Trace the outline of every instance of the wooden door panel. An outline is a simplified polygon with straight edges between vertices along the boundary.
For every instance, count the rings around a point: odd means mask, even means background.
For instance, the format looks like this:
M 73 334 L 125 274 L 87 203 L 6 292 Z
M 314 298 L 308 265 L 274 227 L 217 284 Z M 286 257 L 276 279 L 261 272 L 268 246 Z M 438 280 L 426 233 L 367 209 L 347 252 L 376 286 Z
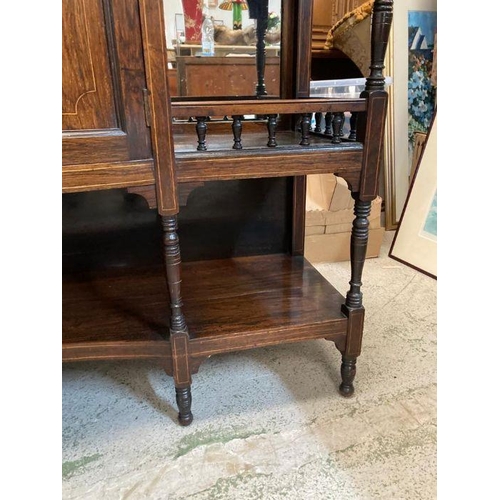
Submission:
M 138 0 L 63 0 L 63 89 L 62 93 L 63 115 L 63 165 L 102 164 L 113 162 L 123 163 L 152 158 L 150 131 L 146 123 L 144 100 L 146 82 Z
M 114 101 L 109 54 L 107 44 L 102 4 L 100 0 L 65 0 L 62 5 L 63 21 L 62 26 L 64 34 L 62 48 L 62 106 L 63 130 L 99 129 L 118 128 L 118 121 Z

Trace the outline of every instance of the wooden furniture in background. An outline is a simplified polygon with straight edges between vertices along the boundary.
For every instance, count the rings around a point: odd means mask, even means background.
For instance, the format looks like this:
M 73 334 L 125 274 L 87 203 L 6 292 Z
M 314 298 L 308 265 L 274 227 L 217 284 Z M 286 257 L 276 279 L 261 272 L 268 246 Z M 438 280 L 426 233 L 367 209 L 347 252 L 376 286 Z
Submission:
M 214 49 L 215 53 L 215 57 L 224 57 L 229 54 L 242 54 L 255 55 L 256 49 L 255 45 L 235 45 L 215 44 Z M 202 48 L 201 44 L 180 44 L 176 46 L 177 56 L 198 56 L 201 54 Z M 266 47 L 266 52 L 268 56 L 275 57 L 279 57 L 281 48 L 277 46 L 270 45 Z
M 255 57 L 247 56 L 239 57 L 177 57 L 178 96 L 250 96 L 255 95 L 257 78 Z M 266 87 L 269 95 L 279 96 L 280 88 L 280 57 L 266 57 Z
M 191 378 L 205 358 L 215 354 L 277 344 L 323 338 L 333 341 L 342 354 L 340 394 L 350 397 L 361 347 L 364 315 L 360 280 L 366 252 L 371 201 L 376 198 L 387 99 L 382 72 L 384 55 L 392 19 L 392 0 L 376 0 L 373 16 L 373 66 L 364 92 L 359 99 L 308 99 L 311 55 L 312 2 L 305 0 L 290 0 L 283 11 L 280 98 L 170 100 L 167 84 L 166 53 L 161 0 L 109 0 L 89 2 L 63 0 L 64 113 L 70 113 L 63 136 L 63 246 L 63 361 L 146 359 L 157 360 L 174 379 L 180 424 L 191 423 Z M 334 173 L 346 179 L 353 194 L 355 215 L 351 240 L 351 281 L 345 298 L 304 259 L 305 175 L 312 173 Z M 333 135 L 310 131 L 310 117 L 315 112 L 329 113 L 333 120 Z M 357 115 L 357 131 L 350 140 L 340 134 L 345 112 Z M 256 114 L 260 119 L 248 124 L 244 117 Z M 215 116 L 228 116 L 228 121 L 209 120 Z M 179 209 L 183 183 L 185 205 Z

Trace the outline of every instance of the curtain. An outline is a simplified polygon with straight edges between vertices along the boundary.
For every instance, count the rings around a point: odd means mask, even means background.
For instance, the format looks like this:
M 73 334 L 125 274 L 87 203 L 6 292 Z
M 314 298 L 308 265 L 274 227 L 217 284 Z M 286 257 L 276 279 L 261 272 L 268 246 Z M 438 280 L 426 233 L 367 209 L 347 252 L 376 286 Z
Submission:
M 201 39 L 201 30 L 204 0 L 182 0 L 185 24 L 185 34 L 187 43 L 192 42 L 200 43 Z

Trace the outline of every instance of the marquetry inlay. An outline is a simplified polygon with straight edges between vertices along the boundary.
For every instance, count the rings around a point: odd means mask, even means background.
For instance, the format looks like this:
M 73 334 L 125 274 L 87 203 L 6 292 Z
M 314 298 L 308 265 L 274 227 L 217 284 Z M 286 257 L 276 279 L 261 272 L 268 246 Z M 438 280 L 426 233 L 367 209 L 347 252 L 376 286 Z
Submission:
M 78 104 L 85 95 L 96 92 L 96 82 L 89 35 L 88 19 L 84 0 L 74 0 L 70 2 L 63 2 L 62 6 L 63 18 L 63 31 L 65 35 L 63 43 L 63 66 L 62 79 L 63 83 L 62 102 L 62 115 L 78 115 Z

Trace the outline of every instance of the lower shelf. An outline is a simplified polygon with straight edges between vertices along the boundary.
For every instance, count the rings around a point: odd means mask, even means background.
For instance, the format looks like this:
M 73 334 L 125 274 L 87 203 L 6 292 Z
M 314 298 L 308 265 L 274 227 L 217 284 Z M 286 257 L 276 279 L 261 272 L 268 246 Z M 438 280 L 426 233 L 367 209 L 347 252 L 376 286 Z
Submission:
M 185 263 L 182 267 L 182 284 L 183 308 L 191 337 L 189 350 L 192 357 L 205 357 L 212 354 L 316 338 L 329 338 L 341 346 L 347 332 L 347 318 L 340 312 L 344 298 L 303 258 L 277 254 Z M 116 268 L 103 271 L 66 275 L 63 280 L 63 362 L 87 359 L 170 358 L 170 345 L 168 341 L 169 310 L 168 295 L 163 266 L 147 268 Z

